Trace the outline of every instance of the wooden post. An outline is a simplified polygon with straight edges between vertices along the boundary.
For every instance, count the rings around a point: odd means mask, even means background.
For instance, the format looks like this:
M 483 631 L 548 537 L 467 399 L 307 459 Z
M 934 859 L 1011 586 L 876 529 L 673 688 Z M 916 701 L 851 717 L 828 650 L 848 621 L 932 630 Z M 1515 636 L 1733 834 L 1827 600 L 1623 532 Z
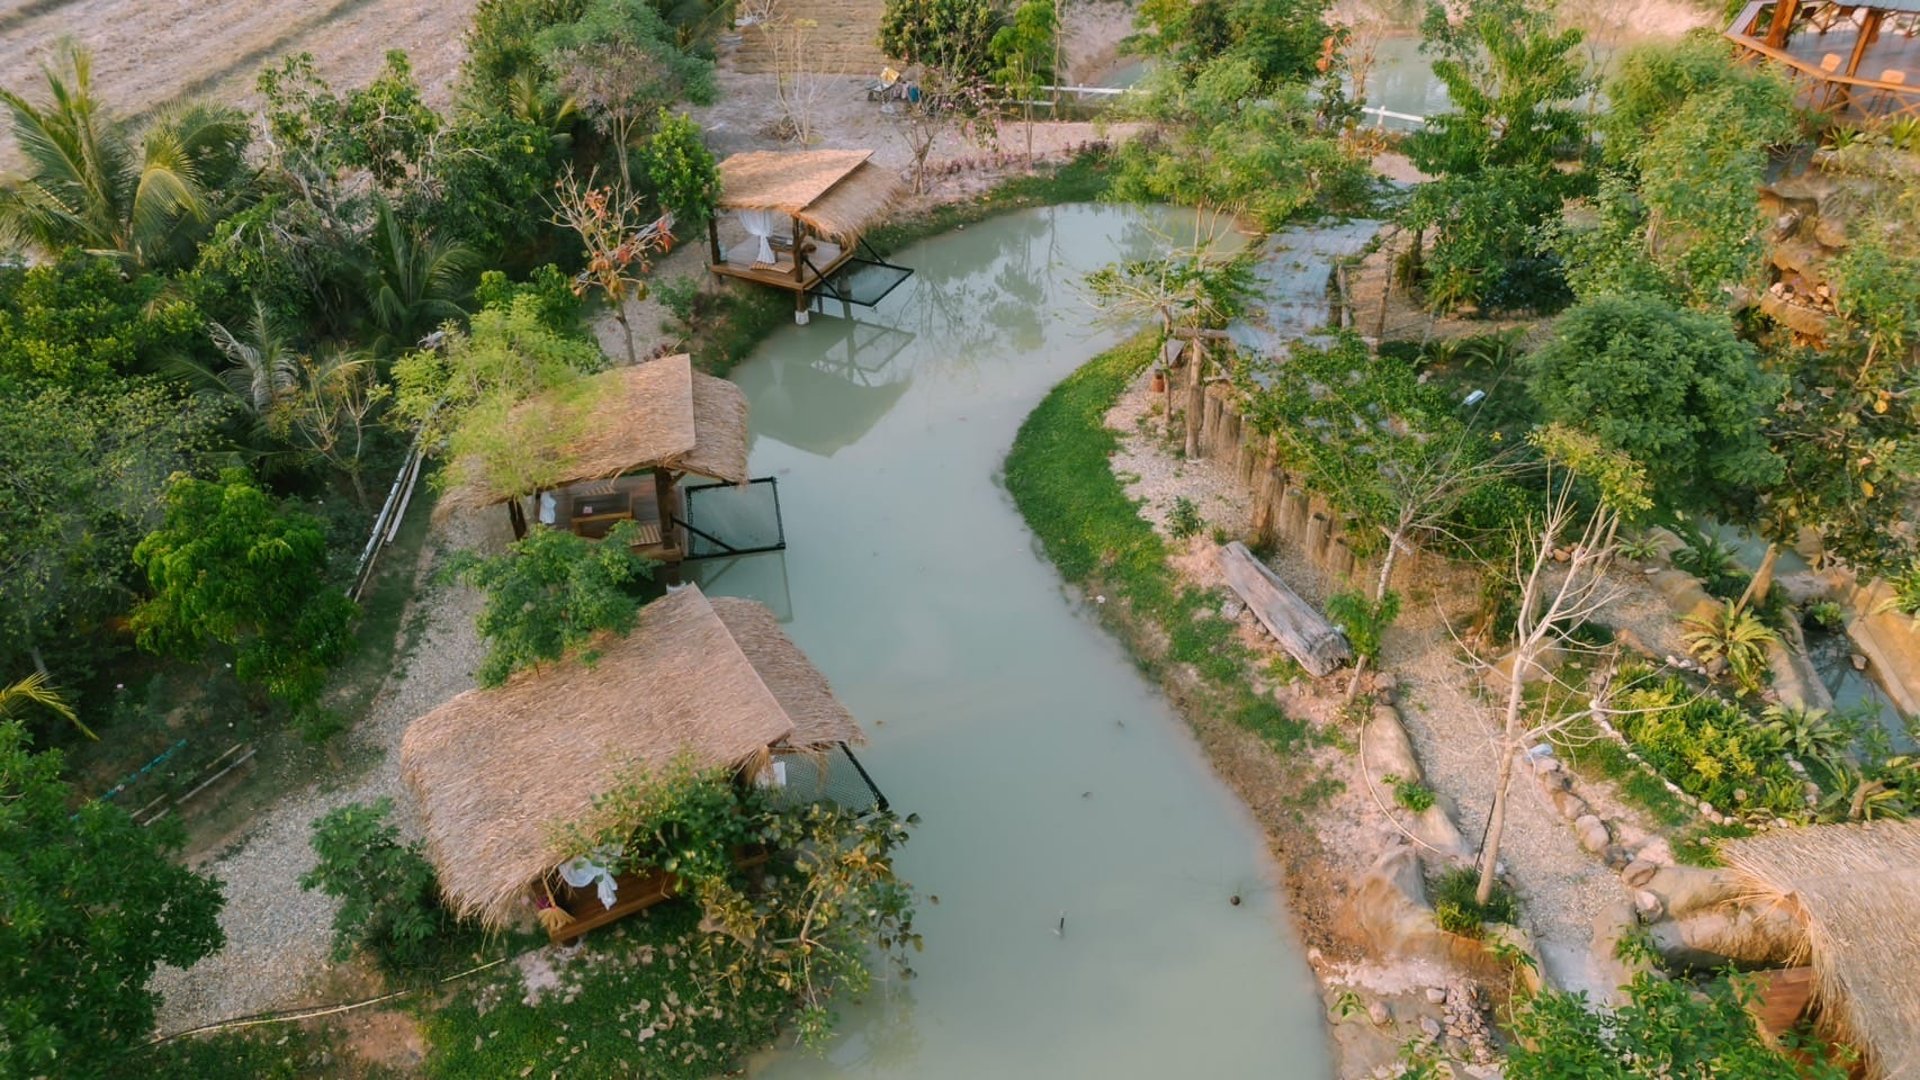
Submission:
M 718 266 L 725 262 L 718 237 L 717 226 L 717 213 L 709 216 L 708 225 L 711 259 L 711 265 Z
M 527 524 L 524 510 L 517 496 L 507 502 L 508 513 L 514 536 L 516 540 L 524 539 L 527 533 Z
M 1309 557 L 1317 562 L 1323 562 L 1330 533 L 1331 525 L 1330 519 L 1323 513 L 1314 512 L 1307 523 L 1305 548 Z
M 1880 9 L 1869 9 L 1863 24 L 1860 28 L 1844 74 L 1849 79 L 1855 78 L 1867 47 L 1877 37 L 1885 12 Z M 1836 112 L 1842 112 L 1851 106 L 1851 86 L 1843 83 L 1838 89 L 1839 106 Z
M 1262 471 L 1252 484 L 1252 531 L 1256 543 L 1264 543 L 1275 538 L 1276 530 L 1276 504 L 1272 486 L 1268 481 L 1269 473 Z
M 1355 564 L 1355 560 L 1347 540 L 1343 535 L 1331 537 L 1329 545 L 1328 564 L 1331 571 L 1345 580 L 1351 577 Z
M 661 527 L 662 542 L 671 545 L 677 545 L 677 536 L 674 521 L 672 494 L 678 479 L 677 474 L 670 470 L 656 467 L 654 474 L 656 505 Z
M 806 325 L 809 321 L 807 290 L 803 274 L 805 238 L 805 226 L 797 216 L 792 217 L 792 241 L 793 277 L 795 294 L 795 322 L 799 325 Z
M 1296 496 L 1291 518 L 1287 523 L 1288 533 L 1297 540 L 1304 537 L 1307 524 L 1311 513 L 1310 498 L 1304 490 L 1296 487 L 1291 489 Z
M 1777 0 L 1774 6 L 1772 17 L 1764 42 L 1770 48 L 1781 49 L 1785 47 L 1793 19 L 1797 16 L 1799 0 Z M 1749 28 L 1735 28 L 1744 34 Z
M 1287 486 L 1281 494 L 1278 518 L 1279 530 L 1282 538 L 1292 541 L 1297 541 L 1296 519 L 1304 502 L 1304 496 L 1297 487 Z

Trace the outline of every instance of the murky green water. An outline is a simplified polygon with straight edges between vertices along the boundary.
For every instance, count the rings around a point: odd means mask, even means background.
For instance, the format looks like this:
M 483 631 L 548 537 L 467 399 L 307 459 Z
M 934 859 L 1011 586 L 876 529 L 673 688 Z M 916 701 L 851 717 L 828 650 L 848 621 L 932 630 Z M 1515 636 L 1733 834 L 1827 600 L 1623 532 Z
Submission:
M 765 1078 L 1318 1077 L 1328 1075 L 1320 1001 L 1289 929 L 1254 824 L 1203 763 L 1180 720 L 1111 639 L 1070 604 L 996 477 L 1018 425 L 1051 385 L 1123 335 L 1096 322 L 1074 286 L 1088 268 L 1154 251 L 1153 228 L 1189 229 L 1176 214 L 1082 205 L 1015 213 L 900 252 L 917 275 L 856 323 L 822 316 L 774 335 L 736 375 L 754 407 L 753 471 L 778 476 L 791 548 L 783 555 L 704 565 L 702 582 L 714 592 L 758 596 L 789 617 L 788 627 L 872 735 L 863 759 L 898 808 L 924 820 L 900 867 L 922 892 L 920 976 L 844 1007 L 840 1035 L 824 1056 L 782 1050 L 752 1070 Z

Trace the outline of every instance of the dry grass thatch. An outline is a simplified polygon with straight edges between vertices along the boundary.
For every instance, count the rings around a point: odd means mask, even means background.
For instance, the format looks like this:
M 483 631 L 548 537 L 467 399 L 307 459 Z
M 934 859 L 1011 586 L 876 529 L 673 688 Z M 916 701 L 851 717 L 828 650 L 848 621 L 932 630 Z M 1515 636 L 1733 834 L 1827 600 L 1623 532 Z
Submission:
M 689 356 L 682 354 L 605 372 L 517 404 L 506 416 L 506 439 L 487 454 L 470 453 L 457 456 L 449 467 L 451 482 L 438 507 L 441 513 L 485 506 L 530 494 L 536 488 L 547 489 L 659 467 L 739 484 L 747 478 L 748 408 L 743 392 L 731 382 L 693 371 Z M 543 451 L 553 433 L 563 433 L 565 444 Z
M 1743 891 L 1742 902 L 1755 907 L 1779 906 L 1806 930 L 1799 954 L 1780 958 L 1793 963 L 1810 962 L 1818 974 L 1817 1000 L 1833 1036 L 1862 1051 L 1871 1077 L 1904 1077 L 1920 1070 L 1920 919 L 1920 822 L 1876 822 L 1774 831 L 1723 843 L 1721 855 Z
M 428 852 L 451 910 L 498 928 L 511 919 L 528 886 L 561 861 L 557 831 L 591 816 L 594 799 L 634 769 L 659 767 L 688 752 L 701 764 L 733 766 L 759 758 L 772 748 L 814 753 L 860 737 L 859 729 L 821 675 L 778 627 L 771 612 L 751 600 L 709 599 L 690 585 L 646 606 L 630 636 L 602 638 L 593 664 L 577 658 L 517 676 L 500 688 L 468 690 L 414 721 L 403 736 L 401 770 L 422 811 Z
M 795 216 L 813 233 L 847 246 L 901 194 L 899 181 L 883 169 L 870 163 L 871 150 L 823 150 L 795 152 L 756 151 L 733 155 L 720 164 L 722 192 L 719 204 L 724 209 L 770 210 Z

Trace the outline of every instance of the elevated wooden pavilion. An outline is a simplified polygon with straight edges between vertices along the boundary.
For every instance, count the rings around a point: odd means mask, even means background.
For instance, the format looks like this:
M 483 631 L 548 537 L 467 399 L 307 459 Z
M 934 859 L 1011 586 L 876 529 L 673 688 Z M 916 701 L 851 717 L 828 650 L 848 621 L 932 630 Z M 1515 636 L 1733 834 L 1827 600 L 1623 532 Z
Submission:
M 635 551 L 671 565 L 686 559 L 689 547 L 681 477 L 691 475 L 733 485 L 748 482 L 748 407 L 742 390 L 731 382 L 692 370 L 690 357 L 683 354 L 610 370 L 538 395 L 513 407 L 498 435 L 483 446 L 465 446 L 456 432 L 449 488 L 439 506 L 447 511 L 506 503 L 516 538 L 525 536 L 530 523 L 525 499 L 533 498 L 533 522 L 598 538 L 620 521 L 633 520 L 641 532 Z
M 794 292 L 797 322 L 807 322 L 808 296 L 856 257 L 861 235 L 901 192 L 897 179 L 870 161 L 871 150 L 821 150 L 788 152 L 760 151 L 735 154 L 719 164 L 721 184 L 720 211 L 709 223 L 710 269 L 716 273 Z M 745 237 L 723 243 L 722 228 Z
M 1724 33 L 1749 59 L 1774 64 L 1801 88 L 1803 101 L 1811 107 L 1860 122 L 1920 115 L 1920 0 L 1877 0 L 1870 4 L 1773 0 L 1755 0 L 1747 5 Z
M 673 896 L 678 882 L 659 870 L 610 875 L 611 890 L 567 885 L 559 869 L 572 853 L 562 849 L 565 828 L 594 828 L 595 801 L 638 772 L 662 768 L 685 754 L 702 767 L 730 767 L 744 783 L 772 775 L 774 762 L 824 766 L 824 759 L 865 738 L 822 675 L 782 631 L 770 611 L 755 601 L 707 596 L 687 585 L 644 607 L 631 634 L 601 638 L 593 664 L 577 659 L 517 675 L 501 688 L 467 690 L 414 721 L 404 734 L 400 754 L 402 774 L 420 809 L 428 853 L 450 910 L 496 929 L 533 910 L 559 943 Z

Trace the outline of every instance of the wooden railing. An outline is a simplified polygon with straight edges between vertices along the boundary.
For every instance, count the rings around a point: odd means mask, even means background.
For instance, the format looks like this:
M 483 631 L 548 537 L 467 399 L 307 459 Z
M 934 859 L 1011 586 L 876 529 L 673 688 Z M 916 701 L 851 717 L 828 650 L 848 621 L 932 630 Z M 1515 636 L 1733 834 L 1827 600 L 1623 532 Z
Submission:
M 1774 0 L 1756 0 L 1747 6 L 1723 35 L 1740 47 L 1746 60 L 1769 62 L 1784 70 L 1790 80 L 1800 88 L 1807 106 L 1837 115 L 1850 112 L 1862 119 L 1882 120 L 1920 116 L 1920 85 L 1888 81 L 1826 70 L 1817 63 L 1771 46 L 1757 33 L 1762 13 L 1775 8 Z

